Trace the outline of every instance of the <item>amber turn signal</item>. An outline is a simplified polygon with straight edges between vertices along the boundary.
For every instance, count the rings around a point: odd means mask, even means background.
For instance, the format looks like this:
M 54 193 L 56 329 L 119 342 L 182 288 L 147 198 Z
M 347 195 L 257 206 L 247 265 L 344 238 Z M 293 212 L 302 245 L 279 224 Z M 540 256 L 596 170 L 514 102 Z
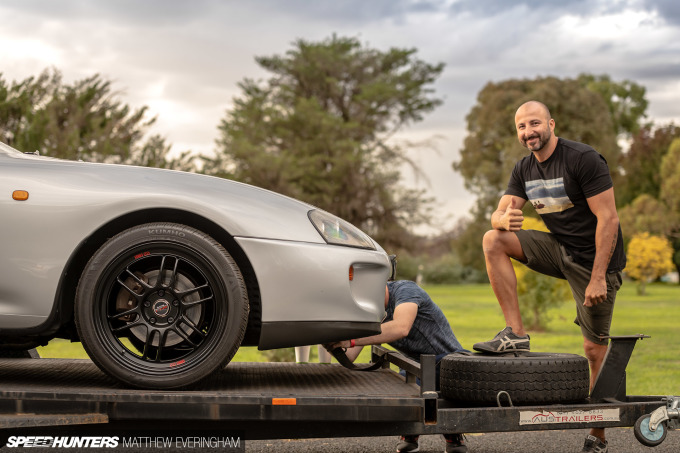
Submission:
M 24 201 L 28 199 L 29 195 L 27 191 L 23 190 L 15 190 L 12 195 L 12 199 L 19 201 Z
M 353 281 L 354 275 L 354 269 L 352 265 L 350 265 L 349 270 L 349 281 Z

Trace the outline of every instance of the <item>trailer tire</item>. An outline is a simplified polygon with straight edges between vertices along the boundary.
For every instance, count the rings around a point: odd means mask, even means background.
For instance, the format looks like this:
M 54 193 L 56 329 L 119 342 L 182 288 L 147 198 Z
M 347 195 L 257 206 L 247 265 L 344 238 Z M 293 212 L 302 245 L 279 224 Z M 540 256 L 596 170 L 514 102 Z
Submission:
M 553 353 L 533 353 L 527 352 L 520 355 L 451 354 L 442 359 L 440 367 L 440 387 L 442 395 L 445 399 L 486 404 L 526 405 L 579 402 L 585 400 L 589 393 L 589 366 L 586 358 L 575 354 Z M 502 392 L 506 392 L 509 399 Z

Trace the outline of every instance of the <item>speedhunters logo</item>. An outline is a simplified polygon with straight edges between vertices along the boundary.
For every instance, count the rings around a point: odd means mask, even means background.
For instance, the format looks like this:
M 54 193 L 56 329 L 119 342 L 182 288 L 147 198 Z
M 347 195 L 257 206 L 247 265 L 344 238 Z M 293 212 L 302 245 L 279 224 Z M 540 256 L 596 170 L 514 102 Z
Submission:
M 63 436 L 59 437 L 45 436 L 10 436 L 7 441 L 6 447 L 11 448 L 116 448 L 119 444 L 119 437 L 97 436 L 89 436 L 77 437 Z
M 80 432 L 59 433 L 52 430 L 44 430 L 28 432 L 24 430 L 19 433 L 15 432 L 8 435 L 0 435 L 0 451 L 23 451 L 23 449 L 38 449 L 43 452 L 49 449 L 56 451 L 94 449 L 113 451 L 153 452 L 154 451 L 165 452 L 169 450 L 210 451 L 217 450 L 225 452 L 245 452 L 245 443 L 242 432 L 209 431 L 201 430 L 190 432 L 180 430 L 171 434 L 166 431 L 158 431 L 154 433 L 138 431 L 132 432 L 118 431 L 113 435 L 105 435 L 101 436 Z

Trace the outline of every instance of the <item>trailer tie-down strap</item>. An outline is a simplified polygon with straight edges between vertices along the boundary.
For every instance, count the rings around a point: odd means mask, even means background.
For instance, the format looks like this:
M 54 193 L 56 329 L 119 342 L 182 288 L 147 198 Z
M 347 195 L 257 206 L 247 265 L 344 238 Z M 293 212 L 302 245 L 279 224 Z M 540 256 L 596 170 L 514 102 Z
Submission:
M 385 361 L 386 355 L 380 355 L 377 361 L 366 365 L 367 366 L 359 366 L 355 364 L 346 356 L 344 348 L 337 348 L 331 351 L 330 351 L 334 358 L 343 366 L 348 369 L 355 371 L 373 371 L 382 367 L 382 366 Z

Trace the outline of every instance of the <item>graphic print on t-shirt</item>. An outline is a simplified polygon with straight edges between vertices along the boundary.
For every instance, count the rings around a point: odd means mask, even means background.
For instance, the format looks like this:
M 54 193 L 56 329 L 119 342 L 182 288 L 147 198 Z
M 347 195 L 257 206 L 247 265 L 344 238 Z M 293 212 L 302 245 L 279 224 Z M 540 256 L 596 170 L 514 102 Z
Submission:
M 549 180 L 539 180 L 527 181 L 525 187 L 526 193 L 529 200 L 539 214 L 546 214 L 564 211 L 574 206 L 567 194 L 564 186 L 563 177 Z

